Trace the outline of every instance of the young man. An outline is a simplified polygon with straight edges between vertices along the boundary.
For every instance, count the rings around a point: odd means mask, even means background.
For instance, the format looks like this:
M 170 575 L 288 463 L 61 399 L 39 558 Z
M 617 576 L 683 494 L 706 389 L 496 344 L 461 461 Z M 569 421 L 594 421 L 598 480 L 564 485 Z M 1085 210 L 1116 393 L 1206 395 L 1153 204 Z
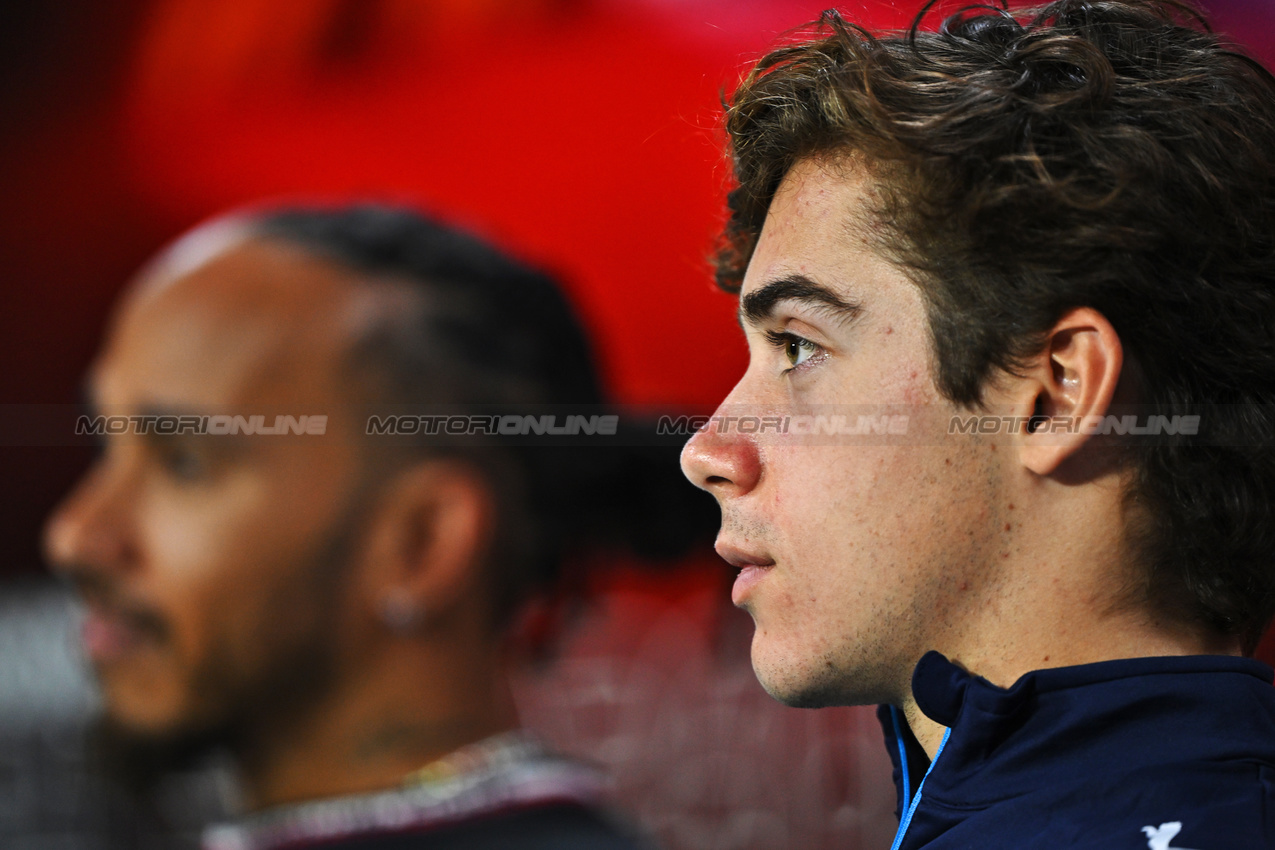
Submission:
M 508 623 L 520 601 L 552 580 L 565 547 L 603 526 L 608 507 L 605 450 L 540 448 L 545 440 L 499 444 L 490 428 L 452 429 L 452 422 L 491 423 L 484 411 L 518 415 L 530 405 L 596 404 L 601 396 L 582 331 L 552 281 L 471 238 L 398 209 L 279 210 L 223 219 L 190 234 L 158 259 L 129 292 L 91 373 L 91 398 L 98 413 L 129 428 L 108 428 L 104 454 L 47 524 L 49 560 L 80 590 L 87 608 L 83 637 L 121 753 L 182 752 L 214 744 L 227 747 L 240 771 L 247 819 L 208 834 L 210 848 L 335 847 L 633 847 L 637 844 L 599 808 L 594 772 L 546 752 L 519 727 L 506 680 Z M 449 427 L 384 428 L 385 420 L 444 414 Z
M 1151 0 L 1066 0 L 1020 15 L 979 7 L 946 19 L 939 31 L 875 37 L 829 13 L 813 33 L 767 55 L 734 93 L 727 116 L 737 178 L 717 274 L 722 287 L 737 293 L 751 364 L 711 424 L 684 448 L 683 471 L 722 507 L 718 552 L 740 570 L 732 598 L 754 617 L 753 668 L 771 695 L 795 707 L 879 702 L 901 796 L 897 848 L 1225 848 L 1275 846 L 1275 696 L 1269 668 L 1248 658 L 1275 608 L 1275 80 L 1253 61 L 1226 49 L 1184 5 Z M 859 414 L 892 425 L 866 437 L 832 436 L 816 423 Z

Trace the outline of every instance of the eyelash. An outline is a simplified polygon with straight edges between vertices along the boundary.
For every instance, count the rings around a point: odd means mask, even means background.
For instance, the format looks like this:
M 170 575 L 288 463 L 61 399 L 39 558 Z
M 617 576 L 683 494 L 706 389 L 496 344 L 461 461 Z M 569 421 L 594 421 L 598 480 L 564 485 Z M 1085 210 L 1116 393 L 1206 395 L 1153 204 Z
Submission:
M 786 354 L 789 346 L 795 344 L 799 346 L 809 346 L 812 353 L 805 361 L 791 366 L 787 369 L 783 370 L 783 374 L 788 374 L 797 369 L 806 366 L 822 349 L 818 344 L 790 332 L 770 330 L 765 333 L 766 340 L 773 346 Z

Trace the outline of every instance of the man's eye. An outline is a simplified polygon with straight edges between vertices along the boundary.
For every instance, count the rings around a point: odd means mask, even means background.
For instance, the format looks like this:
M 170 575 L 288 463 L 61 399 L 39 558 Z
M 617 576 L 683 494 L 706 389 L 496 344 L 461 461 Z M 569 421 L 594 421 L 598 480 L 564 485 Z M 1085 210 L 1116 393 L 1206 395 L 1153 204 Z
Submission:
M 178 480 L 189 481 L 196 480 L 207 472 L 205 459 L 196 451 L 186 448 L 173 448 L 160 453 L 159 459 L 163 467 L 169 475 Z
M 790 364 L 794 368 L 803 364 L 813 355 L 819 351 L 819 346 L 815 343 L 791 333 L 785 332 L 771 331 L 766 334 L 768 340 L 775 346 L 783 351 Z
M 808 340 L 794 336 L 790 336 L 785 347 L 785 353 L 791 365 L 795 367 L 806 361 L 817 349 L 816 345 Z

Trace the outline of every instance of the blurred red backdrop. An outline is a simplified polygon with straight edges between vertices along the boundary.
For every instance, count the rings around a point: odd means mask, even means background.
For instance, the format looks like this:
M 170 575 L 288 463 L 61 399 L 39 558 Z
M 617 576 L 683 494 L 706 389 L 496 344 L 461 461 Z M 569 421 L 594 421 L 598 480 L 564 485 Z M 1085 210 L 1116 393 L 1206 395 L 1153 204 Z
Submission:
M 745 363 L 730 299 L 713 291 L 706 261 L 720 219 L 726 178 L 718 126 L 720 96 L 781 31 L 816 17 L 825 4 L 809 0 L 239 0 L 64 0 L 56 4 L 6 4 L 0 44 L 0 264 L 5 278 L 0 334 L 0 404 L 72 403 L 113 299 L 137 266 L 175 234 L 230 206 L 278 195 L 369 195 L 409 200 L 487 235 L 562 275 L 592 331 L 609 385 L 619 401 L 666 406 L 711 406 L 726 393 Z M 3 446 L 0 454 L 0 574 L 39 571 L 38 534 L 43 517 L 87 462 L 81 449 Z M 1215 23 L 1269 62 L 1275 57 L 1275 5 L 1266 0 L 1210 0 Z M 848 16 L 872 26 L 905 25 L 919 3 L 914 0 L 857 0 L 842 7 Z
M 718 98 L 777 34 L 816 16 L 824 5 L 814 0 L 359 0 L 184 0 L 65 0 L 57 4 L 7 4 L 0 42 L 0 176 L 0 268 L 5 276 L 0 347 L 0 404 L 72 403 L 112 300 L 137 265 L 173 235 L 229 206 L 278 195 L 371 195 L 409 200 L 480 231 L 562 275 L 592 330 L 609 384 L 621 402 L 710 406 L 727 391 L 745 362 L 729 300 L 712 289 L 706 261 L 720 219 L 727 172 L 720 151 Z M 38 569 L 37 531 L 41 519 L 85 461 L 74 449 L 4 447 L 0 449 L 0 572 Z M 1266 58 L 1275 55 L 1275 7 L 1266 0 L 1211 0 L 1215 22 Z M 843 11 L 872 26 L 905 24 L 918 4 L 912 0 L 856 0 Z

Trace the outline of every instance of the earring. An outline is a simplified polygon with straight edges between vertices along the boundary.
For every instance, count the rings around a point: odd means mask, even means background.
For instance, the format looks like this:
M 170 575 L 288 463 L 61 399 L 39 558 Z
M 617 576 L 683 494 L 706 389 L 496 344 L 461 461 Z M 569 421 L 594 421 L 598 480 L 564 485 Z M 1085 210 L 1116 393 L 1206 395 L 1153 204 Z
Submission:
M 413 631 L 423 617 L 424 611 L 408 591 L 401 588 L 394 588 L 384 593 L 378 603 L 378 613 L 383 623 L 396 634 L 405 635 Z

